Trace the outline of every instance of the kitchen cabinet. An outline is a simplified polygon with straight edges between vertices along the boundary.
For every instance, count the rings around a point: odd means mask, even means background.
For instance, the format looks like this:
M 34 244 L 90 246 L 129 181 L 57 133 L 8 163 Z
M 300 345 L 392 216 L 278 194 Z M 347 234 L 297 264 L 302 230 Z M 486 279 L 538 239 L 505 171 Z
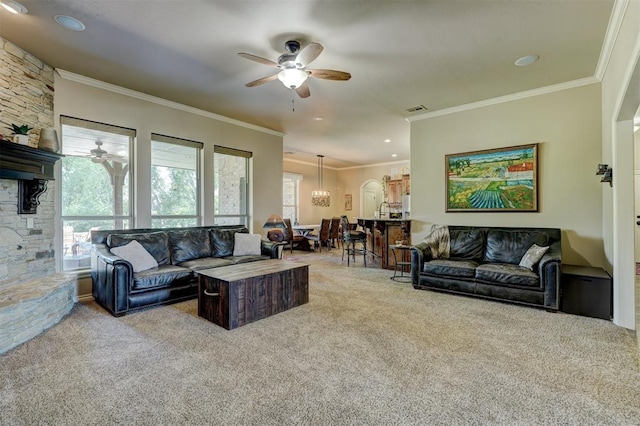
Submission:
M 391 179 L 387 180 L 386 185 L 387 200 L 391 206 L 395 206 L 398 207 L 402 205 L 402 194 L 410 194 L 410 175 L 404 175 L 400 178 L 396 179 Z

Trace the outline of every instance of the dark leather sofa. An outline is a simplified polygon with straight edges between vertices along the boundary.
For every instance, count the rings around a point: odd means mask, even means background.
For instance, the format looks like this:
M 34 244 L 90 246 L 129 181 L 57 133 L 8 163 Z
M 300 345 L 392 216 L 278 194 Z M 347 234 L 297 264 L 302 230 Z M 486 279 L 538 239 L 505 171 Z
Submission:
M 446 259 L 433 259 L 428 245 L 424 242 L 411 247 L 411 275 L 414 288 L 438 290 L 541 307 L 551 311 L 558 311 L 561 273 L 561 229 L 548 228 L 476 227 L 468 226 L 449 226 L 450 244 L 450 257 Z M 532 244 L 550 247 L 532 270 L 518 265 L 522 257 Z
M 235 233 L 249 233 L 247 227 L 235 225 L 160 229 L 91 230 L 92 253 L 91 258 L 91 273 L 93 284 L 93 295 L 98 304 L 115 316 L 121 316 L 130 311 L 151 306 L 176 302 L 197 297 L 197 276 L 193 271 L 240 263 L 280 258 L 281 243 L 261 240 L 261 255 L 233 256 Z M 124 245 L 135 239 L 157 260 L 158 267 L 139 272 L 134 272 L 131 263 L 113 254 L 109 249 Z

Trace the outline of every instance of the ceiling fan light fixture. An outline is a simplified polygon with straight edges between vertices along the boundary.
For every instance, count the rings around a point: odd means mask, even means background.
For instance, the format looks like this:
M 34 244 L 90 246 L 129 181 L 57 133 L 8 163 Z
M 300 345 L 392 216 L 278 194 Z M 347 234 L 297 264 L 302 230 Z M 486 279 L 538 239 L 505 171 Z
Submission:
M 298 69 L 284 69 L 278 73 L 277 78 L 282 82 L 284 86 L 288 88 L 295 89 L 299 87 L 307 80 L 308 74 L 304 70 Z
M 28 13 L 28 9 L 26 7 L 19 3 L 13 0 L 2 0 L 0 3 L 1 6 L 5 9 L 11 13 L 16 14 L 24 14 Z

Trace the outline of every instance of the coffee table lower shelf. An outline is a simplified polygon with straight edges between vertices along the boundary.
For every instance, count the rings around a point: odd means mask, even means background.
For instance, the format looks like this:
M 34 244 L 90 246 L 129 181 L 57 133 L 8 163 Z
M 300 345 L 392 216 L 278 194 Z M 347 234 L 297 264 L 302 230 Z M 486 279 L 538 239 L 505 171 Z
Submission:
M 198 271 L 198 315 L 218 325 L 230 330 L 303 304 L 308 303 L 308 265 L 296 262 L 274 259 L 209 269 Z

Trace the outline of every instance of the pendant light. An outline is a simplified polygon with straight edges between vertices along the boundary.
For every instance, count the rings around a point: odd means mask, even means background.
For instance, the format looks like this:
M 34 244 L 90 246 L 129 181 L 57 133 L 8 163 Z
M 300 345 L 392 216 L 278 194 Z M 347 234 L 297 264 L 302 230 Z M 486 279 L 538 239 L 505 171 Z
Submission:
M 318 159 L 318 185 L 319 189 L 312 191 L 312 205 L 320 207 L 330 207 L 330 192 L 323 189 L 323 155 L 317 155 Z

